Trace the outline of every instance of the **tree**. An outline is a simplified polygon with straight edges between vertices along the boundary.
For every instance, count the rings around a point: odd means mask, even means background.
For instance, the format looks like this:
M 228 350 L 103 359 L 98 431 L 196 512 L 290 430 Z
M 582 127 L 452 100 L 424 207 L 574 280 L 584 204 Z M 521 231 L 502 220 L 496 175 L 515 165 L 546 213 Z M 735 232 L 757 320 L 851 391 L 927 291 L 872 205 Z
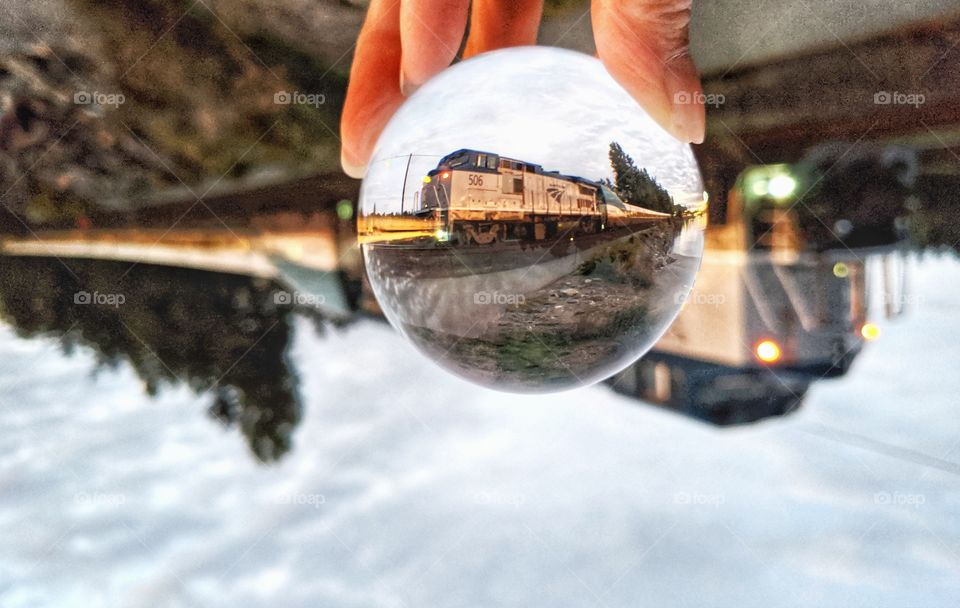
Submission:
M 293 432 L 301 420 L 302 410 L 299 377 L 286 353 L 293 339 L 293 306 L 277 306 L 276 293 L 280 286 L 250 278 L 198 270 L 141 264 L 132 267 L 124 262 L 71 259 L 69 268 L 55 258 L 9 257 L 0 268 L 0 318 L 24 338 L 53 337 L 59 341 L 65 355 L 83 347 L 96 354 L 98 371 L 126 364 L 141 378 L 146 394 L 156 396 L 164 386 L 188 386 L 195 394 L 212 397 L 209 414 L 226 426 L 238 426 L 260 463 L 278 462 L 293 446 Z M 76 303 L 76 293 L 124 294 L 124 304 L 115 306 Z
M 611 142 L 609 156 L 614 175 L 613 188 L 620 198 L 634 205 L 665 213 L 675 213 L 674 204 L 669 193 L 654 180 L 645 169 L 639 169 L 631 158 L 621 147 L 617 142 Z

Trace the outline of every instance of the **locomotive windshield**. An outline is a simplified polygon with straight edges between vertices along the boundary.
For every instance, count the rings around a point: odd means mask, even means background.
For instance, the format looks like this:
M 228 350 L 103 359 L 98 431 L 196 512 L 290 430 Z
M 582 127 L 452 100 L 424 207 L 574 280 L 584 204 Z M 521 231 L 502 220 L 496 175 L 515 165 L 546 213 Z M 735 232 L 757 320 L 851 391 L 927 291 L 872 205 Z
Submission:
M 460 153 L 452 155 L 441 161 L 442 164 L 446 164 L 450 167 L 458 167 L 469 163 L 470 159 L 470 156 L 468 152 L 460 152 Z
M 626 209 L 625 205 L 621 198 L 608 187 L 604 185 L 601 185 L 602 198 L 604 203 L 618 208 L 622 210 Z
M 498 168 L 499 160 L 499 156 L 495 154 L 480 152 L 469 150 L 459 150 L 448 155 L 440 160 L 438 167 L 453 168 L 464 168 L 468 167 L 472 168 L 494 170 Z

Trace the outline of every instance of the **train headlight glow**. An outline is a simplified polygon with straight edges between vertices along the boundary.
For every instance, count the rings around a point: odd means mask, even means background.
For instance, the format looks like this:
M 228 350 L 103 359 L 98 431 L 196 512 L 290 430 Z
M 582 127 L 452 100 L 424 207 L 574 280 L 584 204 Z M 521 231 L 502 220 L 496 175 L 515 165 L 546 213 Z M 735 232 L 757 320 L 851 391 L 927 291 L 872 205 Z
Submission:
M 767 339 L 757 343 L 754 350 L 757 359 L 765 363 L 774 363 L 781 359 L 782 351 L 779 345 L 775 341 Z
M 791 196 L 795 191 L 797 184 L 796 180 L 792 176 L 785 174 L 780 174 L 771 178 L 767 185 L 769 195 L 779 200 L 785 199 Z
M 766 196 L 768 193 L 768 181 L 763 179 L 757 179 L 751 186 L 751 193 L 756 196 Z
M 435 233 L 435 237 L 437 241 L 442 241 L 444 242 L 449 240 L 449 232 L 443 229 L 438 229 Z
M 862 325 L 860 331 L 861 335 L 865 340 L 870 341 L 874 340 L 880 337 L 881 333 L 880 327 L 873 323 L 867 322 Z
M 443 179 L 447 179 L 450 175 L 450 173 L 448 172 L 444 172 L 441 174 L 441 178 Z

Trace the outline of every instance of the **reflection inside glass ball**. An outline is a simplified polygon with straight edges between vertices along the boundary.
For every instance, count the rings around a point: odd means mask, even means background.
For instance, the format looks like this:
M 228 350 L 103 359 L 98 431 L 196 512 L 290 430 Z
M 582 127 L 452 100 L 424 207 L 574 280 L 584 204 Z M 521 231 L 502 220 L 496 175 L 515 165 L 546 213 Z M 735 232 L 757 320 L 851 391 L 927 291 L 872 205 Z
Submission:
M 569 51 L 532 47 L 493 52 L 456 65 L 428 83 L 401 108 L 382 135 L 362 187 L 358 228 L 369 280 L 385 315 L 399 331 L 446 369 L 487 387 L 512 391 L 551 391 L 592 383 L 616 373 L 644 354 L 671 324 L 693 283 L 702 251 L 702 227 L 706 204 L 701 180 L 691 149 L 665 133 L 610 77 L 597 59 Z

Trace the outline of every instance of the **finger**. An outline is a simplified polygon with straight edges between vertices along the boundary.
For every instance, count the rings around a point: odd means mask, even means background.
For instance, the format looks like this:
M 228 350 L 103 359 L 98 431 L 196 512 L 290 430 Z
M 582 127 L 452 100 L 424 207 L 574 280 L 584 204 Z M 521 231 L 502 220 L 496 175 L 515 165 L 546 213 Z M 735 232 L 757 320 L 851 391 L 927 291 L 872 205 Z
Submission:
M 372 0 L 358 39 L 341 120 L 341 163 L 345 172 L 352 177 L 362 177 L 365 171 L 377 139 L 389 119 L 404 100 L 399 83 L 401 48 L 401 40 L 399 24 L 400 12 L 399 0 Z
M 689 28 L 691 0 L 594 0 L 592 7 L 593 27 L 598 54 L 611 74 L 644 108 L 658 123 L 680 140 L 696 143 L 703 142 L 705 126 L 705 114 L 701 84 L 698 72 L 689 53 Z
M 451 64 L 460 46 L 466 28 L 469 0 L 402 0 L 400 12 L 400 27 L 402 47 L 401 91 L 408 96 L 418 87 Z
M 463 57 L 468 57 L 491 50 L 515 46 L 532 45 L 536 43 L 538 30 L 542 14 L 543 0 L 474 0 L 471 11 L 470 30 Z

